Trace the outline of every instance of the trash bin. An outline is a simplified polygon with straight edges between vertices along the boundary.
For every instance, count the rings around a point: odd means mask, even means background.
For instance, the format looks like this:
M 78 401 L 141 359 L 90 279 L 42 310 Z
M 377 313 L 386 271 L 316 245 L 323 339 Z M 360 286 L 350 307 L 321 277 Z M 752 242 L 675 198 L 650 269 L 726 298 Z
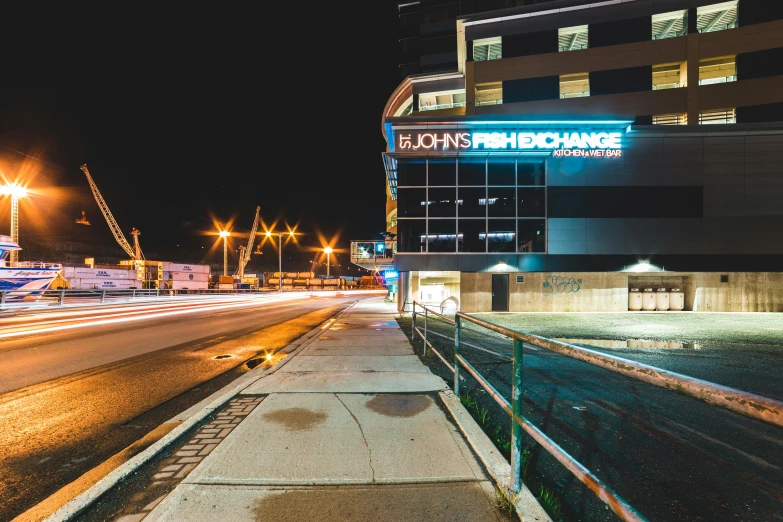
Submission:
M 642 309 L 646 311 L 654 311 L 656 308 L 656 295 L 653 288 L 646 288 L 643 290 L 642 305 Z
M 671 288 L 669 295 L 670 295 L 669 304 L 670 310 L 680 311 L 684 309 L 684 294 L 680 288 Z
M 656 292 L 656 310 L 661 311 L 668 311 L 670 304 L 670 299 L 669 292 L 664 288 L 659 288 Z
M 642 292 L 640 292 L 638 288 L 632 288 L 629 290 L 628 303 L 628 309 L 632 311 L 638 311 L 642 309 Z

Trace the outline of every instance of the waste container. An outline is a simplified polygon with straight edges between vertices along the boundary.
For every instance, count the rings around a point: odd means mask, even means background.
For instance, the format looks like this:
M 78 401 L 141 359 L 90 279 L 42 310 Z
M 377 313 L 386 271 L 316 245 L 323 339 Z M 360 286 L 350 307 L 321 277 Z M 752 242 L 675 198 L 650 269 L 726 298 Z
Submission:
M 654 311 L 656 308 L 656 295 L 653 288 L 646 288 L 643 290 L 642 305 L 642 309 L 646 311 Z
M 670 297 L 669 293 L 666 288 L 659 288 L 656 292 L 656 310 L 661 311 L 668 311 L 670 306 Z
M 628 303 L 628 309 L 632 311 L 637 311 L 642 309 L 642 292 L 640 292 L 638 288 L 632 288 L 629 290 Z
M 671 288 L 669 295 L 670 295 L 669 304 L 670 310 L 680 311 L 684 309 L 684 294 L 680 288 Z

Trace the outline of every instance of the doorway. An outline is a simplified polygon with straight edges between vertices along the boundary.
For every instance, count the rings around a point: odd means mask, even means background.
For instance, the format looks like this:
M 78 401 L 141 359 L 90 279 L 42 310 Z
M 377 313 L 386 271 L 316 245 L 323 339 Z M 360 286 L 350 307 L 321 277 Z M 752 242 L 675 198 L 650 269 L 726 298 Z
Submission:
M 509 286 L 509 278 L 508 274 L 492 274 L 492 312 L 504 312 L 508 311 L 508 304 L 509 296 L 508 292 Z

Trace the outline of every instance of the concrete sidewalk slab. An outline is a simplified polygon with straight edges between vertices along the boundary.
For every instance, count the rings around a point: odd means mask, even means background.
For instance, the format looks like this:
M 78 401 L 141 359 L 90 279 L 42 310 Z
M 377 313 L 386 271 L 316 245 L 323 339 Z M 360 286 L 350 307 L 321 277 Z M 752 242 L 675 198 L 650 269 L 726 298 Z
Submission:
M 465 444 L 432 397 L 425 395 L 394 395 L 320 394 L 273 394 L 266 398 L 183 482 L 201 484 L 294 485 L 314 485 L 480 481 L 486 478 Z
M 328 355 L 312 356 L 300 354 L 285 366 L 279 373 L 302 372 L 344 372 L 348 371 L 359 372 L 399 372 L 430 373 L 428 369 L 422 365 L 417 356 L 413 355 L 380 356 L 372 355 Z
M 254 383 L 242 391 L 243 394 L 298 393 L 407 393 L 440 391 L 447 389 L 446 383 L 439 377 L 430 373 L 384 372 L 337 372 L 333 373 L 315 372 L 286 373 L 278 372 Z
M 496 522 L 504 520 L 496 511 L 489 500 L 493 494 L 492 486 L 489 482 L 439 485 L 435 484 L 396 486 L 362 486 L 331 488 L 296 488 L 274 489 L 244 486 L 240 487 L 193 485 L 182 485 L 169 495 L 166 504 L 146 517 L 144 522 L 214 522 L 220 520 L 236 522 L 299 522 L 308 521 L 335 522 L 360 521 L 389 522 L 412 521 L 445 522 Z
M 360 346 L 354 345 L 347 345 L 342 341 L 317 341 L 312 344 L 303 350 L 300 355 L 305 356 L 321 356 L 325 355 L 356 356 L 370 355 L 375 356 L 400 356 L 410 355 L 412 351 L 407 341 L 391 343 L 387 342 L 381 345 Z
M 399 329 L 383 328 L 358 327 L 354 328 L 334 329 L 330 328 L 323 333 L 318 339 L 326 338 L 331 339 L 350 337 L 372 337 L 381 340 L 407 338 Z

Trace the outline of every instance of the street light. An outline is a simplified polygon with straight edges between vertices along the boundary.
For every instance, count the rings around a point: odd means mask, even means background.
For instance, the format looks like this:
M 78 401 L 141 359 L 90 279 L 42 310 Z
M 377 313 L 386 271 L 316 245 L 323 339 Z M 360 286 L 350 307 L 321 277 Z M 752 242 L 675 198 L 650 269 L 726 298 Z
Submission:
M 282 268 L 282 247 L 283 245 L 282 238 L 285 234 L 282 232 L 278 232 L 266 231 L 265 236 L 271 240 L 271 235 L 276 235 L 279 240 L 278 250 L 279 256 L 279 266 L 278 270 L 279 276 L 279 292 L 282 293 L 282 281 L 283 277 Z M 288 234 L 291 238 L 295 237 L 295 230 L 289 230 Z
M 0 186 L 0 195 L 11 195 L 11 237 L 13 242 L 17 244 L 19 243 L 18 204 L 20 198 L 26 196 L 27 192 L 25 188 L 16 184 L 10 184 L 8 185 Z M 14 266 L 18 260 L 18 250 L 11 250 L 9 258 L 9 262 L 10 266 Z
M 223 275 L 226 276 L 228 275 L 228 267 L 227 269 L 228 258 L 227 239 L 230 235 L 229 231 L 224 230 L 219 232 L 219 236 L 223 238 L 224 246 L 224 268 Z
M 333 249 L 329 246 L 328 246 L 324 248 L 324 252 L 326 253 L 327 257 L 327 277 L 329 277 L 330 273 L 330 255 L 333 251 Z

